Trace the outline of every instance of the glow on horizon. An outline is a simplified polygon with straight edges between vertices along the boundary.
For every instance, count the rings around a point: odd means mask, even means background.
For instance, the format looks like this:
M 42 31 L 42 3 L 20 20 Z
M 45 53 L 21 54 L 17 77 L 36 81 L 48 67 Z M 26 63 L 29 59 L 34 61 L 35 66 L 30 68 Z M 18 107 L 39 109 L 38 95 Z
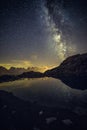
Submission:
M 9 70 L 11 67 L 20 68 L 28 69 L 29 68 L 33 68 L 38 69 L 36 71 L 40 70 L 38 71 L 42 72 L 46 72 L 45 71 L 53 68 L 57 66 L 55 65 L 50 65 L 46 66 L 46 65 L 41 66 L 43 65 L 39 66 L 31 64 L 31 62 L 27 61 L 19 61 L 21 60 L 9 63 L 0 63 L 0 66 L 2 66 Z

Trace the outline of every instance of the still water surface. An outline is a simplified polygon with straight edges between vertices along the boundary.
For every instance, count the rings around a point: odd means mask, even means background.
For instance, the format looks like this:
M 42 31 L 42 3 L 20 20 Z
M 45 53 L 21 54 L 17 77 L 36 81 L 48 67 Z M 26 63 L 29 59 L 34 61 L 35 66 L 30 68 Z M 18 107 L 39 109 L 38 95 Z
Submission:
M 35 102 L 47 105 L 51 105 L 66 106 L 74 105 L 78 103 L 78 104 L 82 105 L 87 103 L 87 90 L 81 90 L 73 89 L 63 83 L 58 79 L 50 78 L 44 77 L 46 78 L 34 78 L 18 80 L 10 82 L 0 83 L 0 90 L 5 90 L 11 92 L 18 97 L 19 97 L 25 100 L 31 100 Z

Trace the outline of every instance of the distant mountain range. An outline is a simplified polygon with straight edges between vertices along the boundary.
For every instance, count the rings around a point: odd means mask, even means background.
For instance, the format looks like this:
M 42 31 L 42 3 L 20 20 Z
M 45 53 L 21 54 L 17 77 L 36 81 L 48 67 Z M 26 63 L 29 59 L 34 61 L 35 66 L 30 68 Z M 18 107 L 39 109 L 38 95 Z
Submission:
M 42 71 L 40 67 L 30 67 L 26 69 L 24 68 L 20 68 L 12 67 L 9 69 L 4 68 L 6 67 L 0 66 L 0 76 L 5 75 L 19 75 L 25 72 L 31 72 L 29 71 L 37 72 L 41 72 Z
M 60 65 L 60 66 L 57 67 L 50 70 L 45 71 L 43 74 L 45 76 L 59 78 L 63 78 L 78 77 L 82 77 L 87 76 L 87 53 L 85 54 L 79 54 L 72 56 L 69 57 L 63 61 Z M 26 69 L 24 68 L 19 68 L 11 67 L 9 70 L 4 67 L 1 66 L 0 69 L 0 76 L 5 75 L 22 75 L 24 77 L 23 75 L 27 75 L 28 77 L 28 73 L 30 78 L 30 74 L 33 73 L 33 76 L 35 71 L 35 76 L 37 72 L 41 72 L 41 68 L 35 67 L 30 67 Z
M 60 65 L 60 66 L 57 67 L 50 70 L 45 71 L 44 73 L 38 72 L 37 73 L 37 69 L 39 72 L 39 68 L 35 67 L 30 68 L 26 69 L 22 68 L 17 68 L 11 67 L 8 71 L 6 68 L 2 67 L 0 67 L 0 82 L 4 82 L 11 81 L 23 78 L 38 78 L 47 76 L 48 77 L 52 77 L 60 79 L 63 82 L 69 86 L 75 88 L 87 89 L 87 53 L 85 54 L 79 54 L 69 57 L 63 61 Z

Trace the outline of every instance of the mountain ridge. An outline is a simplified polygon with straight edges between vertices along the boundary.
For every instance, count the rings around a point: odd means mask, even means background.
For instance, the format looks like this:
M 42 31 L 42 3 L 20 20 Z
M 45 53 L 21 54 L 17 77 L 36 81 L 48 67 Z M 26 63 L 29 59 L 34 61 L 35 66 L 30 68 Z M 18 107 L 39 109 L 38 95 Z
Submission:
M 0 82 L 5 82 L 12 81 L 24 78 L 36 78 L 47 77 L 51 77 L 59 79 L 67 85 L 73 88 L 78 89 L 87 89 L 87 53 L 83 54 L 79 54 L 71 56 L 65 59 L 60 65 L 60 66 L 57 67 L 50 70 L 45 71 L 44 73 L 32 71 L 24 72 L 20 74 L 16 75 L 5 75 L 7 74 L 0 76 Z M 15 70 L 15 68 L 11 68 L 11 70 Z M 3 70 L 7 71 L 3 68 L 2 66 Z
M 73 88 L 78 89 L 87 89 L 87 53 L 83 54 L 79 54 L 72 56 L 69 57 L 63 61 L 60 65 L 60 66 L 57 67 L 52 69 L 45 72 L 45 75 L 49 77 L 57 78 L 59 79 L 67 85 Z
M 41 72 L 41 68 L 39 67 L 29 67 L 25 69 L 26 68 L 23 68 L 19 67 L 21 68 L 11 67 L 8 69 L 4 68 L 6 67 L 0 66 L 0 76 L 7 75 L 16 75 L 14 76 L 22 74 L 26 72 L 32 72 L 30 71 L 37 72 Z
M 44 73 L 48 76 L 61 77 L 62 77 L 65 76 L 63 77 L 71 76 L 69 75 L 74 76 L 79 76 L 77 77 L 81 76 L 85 76 L 86 75 L 87 77 L 87 53 L 84 54 L 79 54 L 71 56 L 65 59 L 59 66 L 54 68 L 50 70 L 48 70 Z

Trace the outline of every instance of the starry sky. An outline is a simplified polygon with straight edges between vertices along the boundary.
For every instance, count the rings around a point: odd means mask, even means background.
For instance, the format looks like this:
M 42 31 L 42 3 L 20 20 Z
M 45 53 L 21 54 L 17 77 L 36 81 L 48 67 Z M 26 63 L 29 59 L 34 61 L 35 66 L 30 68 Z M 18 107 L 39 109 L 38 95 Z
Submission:
M 50 68 L 56 66 L 58 66 L 66 57 L 79 53 L 86 53 L 87 51 L 87 42 L 86 44 L 87 38 L 87 4 L 86 0 L 19 0 L 21 1 L 15 0 L 0 0 L 0 65 L 2 65 L 8 68 L 12 66 L 19 67 L 23 67 L 36 66 Z

